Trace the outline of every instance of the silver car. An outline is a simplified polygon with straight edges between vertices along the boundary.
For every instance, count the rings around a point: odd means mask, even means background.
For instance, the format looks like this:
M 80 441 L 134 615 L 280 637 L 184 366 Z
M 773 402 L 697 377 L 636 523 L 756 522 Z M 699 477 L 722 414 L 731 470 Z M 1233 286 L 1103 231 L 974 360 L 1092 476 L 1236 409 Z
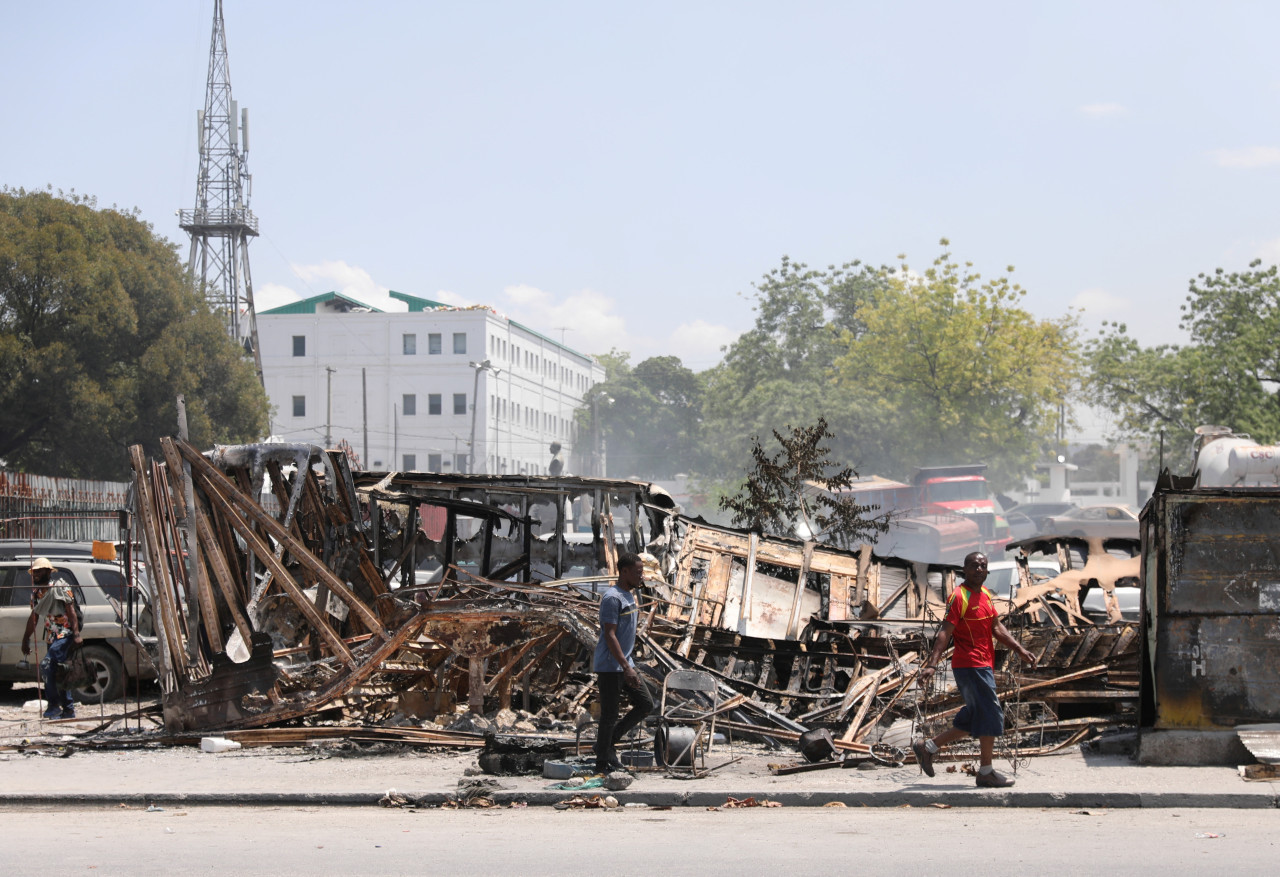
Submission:
M 124 695 L 128 678 L 154 679 L 155 670 L 145 650 L 138 647 L 125 627 L 122 614 L 117 612 L 118 605 L 127 613 L 128 589 L 125 577 L 117 565 L 84 556 L 55 556 L 49 556 L 58 576 L 73 585 L 82 617 L 82 637 L 85 657 L 93 672 L 91 682 L 71 692 L 78 701 L 92 703 L 115 700 Z M 23 635 L 30 613 L 32 586 L 29 569 L 32 557 L 0 559 L 0 690 L 7 689 L 15 682 L 38 681 L 38 664 L 45 651 L 42 630 L 38 628 L 32 638 L 32 655 L 24 656 L 21 649 Z M 149 619 L 149 610 L 139 597 L 135 597 L 134 605 L 143 621 L 139 626 L 145 629 Z

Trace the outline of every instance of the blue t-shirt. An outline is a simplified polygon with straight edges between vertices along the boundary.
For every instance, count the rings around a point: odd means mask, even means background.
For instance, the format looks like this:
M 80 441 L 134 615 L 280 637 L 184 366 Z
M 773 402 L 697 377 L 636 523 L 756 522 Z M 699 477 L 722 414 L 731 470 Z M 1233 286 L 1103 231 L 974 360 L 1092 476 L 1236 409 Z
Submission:
M 605 624 L 617 624 L 616 634 L 620 645 L 627 658 L 628 665 L 634 666 L 631 657 L 635 642 L 638 614 L 638 606 L 634 594 L 615 585 L 605 592 L 600 601 L 600 632 L 593 659 L 593 668 L 596 673 L 615 672 L 624 672 L 624 667 L 618 663 L 608 648 L 604 635 Z

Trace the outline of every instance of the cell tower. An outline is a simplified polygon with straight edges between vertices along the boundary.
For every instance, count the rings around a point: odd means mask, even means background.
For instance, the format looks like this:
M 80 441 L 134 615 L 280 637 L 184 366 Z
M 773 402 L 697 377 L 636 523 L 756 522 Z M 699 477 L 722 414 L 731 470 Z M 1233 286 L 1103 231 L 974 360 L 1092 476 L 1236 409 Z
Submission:
M 250 209 L 251 177 L 246 169 L 249 146 L 247 109 L 240 110 L 232 97 L 221 0 L 215 0 L 214 17 L 204 110 L 198 111 L 199 168 L 194 210 L 179 210 L 180 227 L 192 236 L 188 272 L 201 283 L 212 311 L 223 315 L 229 334 L 253 357 L 258 377 L 262 381 L 262 364 L 259 350 L 248 251 L 249 239 L 258 235 L 258 221 Z

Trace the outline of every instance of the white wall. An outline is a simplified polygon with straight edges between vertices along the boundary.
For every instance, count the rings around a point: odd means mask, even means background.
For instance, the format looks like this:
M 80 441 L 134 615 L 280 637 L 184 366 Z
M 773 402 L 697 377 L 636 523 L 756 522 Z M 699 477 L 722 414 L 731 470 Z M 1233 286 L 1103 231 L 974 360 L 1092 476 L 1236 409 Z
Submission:
M 406 455 L 414 455 L 413 468 L 427 472 L 432 455 L 441 455 L 441 471 L 452 472 L 454 455 L 468 455 L 474 410 L 477 459 L 490 474 L 544 474 L 551 459 L 549 445 L 554 439 L 562 444 L 561 458 L 567 463 L 573 446 L 573 417 L 587 388 L 603 378 L 603 369 L 593 361 L 485 309 L 453 309 L 416 312 L 370 313 L 262 314 L 257 317 L 267 394 L 274 408 L 271 431 L 283 441 L 324 444 L 328 421 L 333 445 L 346 438 L 368 469 L 403 469 Z M 453 333 L 466 334 L 466 353 L 454 353 Z M 305 356 L 293 356 L 293 337 L 305 336 Z M 305 396 L 305 415 L 293 416 L 293 396 Z M 454 414 L 453 394 L 466 395 L 465 412 Z M 441 353 L 429 354 L 429 335 L 440 334 Z M 416 354 L 404 354 L 404 334 L 415 336 Z M 440 394 L 440 414 L 429 414 L 429 395 Z M 413 394 L 416 413 L 404 413 L 404 395 Z M 479 382 L 471 363 L 488 360 L 492 368 L 478 370 Z M 328 399 L 332 398 L 332 418 L 327 417 Z M 365 440 L 365 404 L 367 408 L 367 454 Z

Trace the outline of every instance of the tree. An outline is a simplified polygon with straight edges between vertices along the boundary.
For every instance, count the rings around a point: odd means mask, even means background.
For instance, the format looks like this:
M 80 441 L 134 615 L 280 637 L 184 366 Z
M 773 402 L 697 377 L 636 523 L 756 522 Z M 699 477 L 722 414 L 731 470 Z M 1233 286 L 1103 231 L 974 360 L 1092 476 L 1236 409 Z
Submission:
M 710 452 L 709 473 L 721 479 L 737 472 L 756 435 L 766 435 L 786 422 L 808 422 L 820 416 L 833 426 L 833 453 L 857 466 L 876 464 L 884 448 L 878 407 L 859 388 L 837 385 L 835 363 L 845 348 L 842 338 L 844 332 L 856 337 L 864 328 L 861 315 L 886 286 L 884 271 L 855 261 L 818 271 L 784 256 L 779 267 L 769 270 L 755 286 L 756 325 L 730 346 L 722 363 L 706 375 L 707 391 L 704 406 L 704 428 Z
M 128 476 L 127 446 L 141 442 L 150 454 L 159 454 L 159 437 L 176 433 L 176 395 L 185 394 L 191 440 L 199 446 L 259 439 L 267 429 L 268 402 L 252 366 L 186 277 L 174 247 L 134 213 L 98 208 L 92 198 L 0 189 L 0 409 L 0 458 L 9 466 L 57 476 L 120 479 Z
M 772 431 L 780 449 L 772 455 L 766 453 L 757 436 L 753 438 L 751 453 L 753 466 L 737 494 L 720 498 L 721 509 L 732 513 L 732 525 L 778 536 L 803 536 L 849 548 L 866 541 L 874 542 L 875 534 L 887 530 L 887 522 L 873 516 L 873 509 L 838 495 L 839 491 L 850 488 L 857 473 L 847 466 L 830 473 L 836 464 L 829 459 L 830 448 L 821 444 L 833 438 L 823 417 L 807 427 L 788 427 L 789 436 Z
M 1120 433 L 1158 441 L 1162 436 L 1170 448 L 1191 448 L 1195 427 L 1207 424 L 1225 425 L 1267 443 L 1280 440 L 1280 400 L 1275 392 L 1280 383 L 1280 277 L 1275 266 L 1263 269 L 1256 259 L 1246 271 L 1229 273 L 1220 268 L 1191 279 L 1180 327 L 1189 334 L 1190 344 L 1142 347 L 1128 332 L 1124 323 L 1108 323 L 1085 347 L 1090 390 L 1097 403 L 1116 414 Z
M 946 250 L 920 275 L 905 264 L 885 275 L 885 285 L 860 312 L 863 330 L 843 332 L 847 350 L 837 363 L 841 386 L 869 397 L 877 418 L 890 433 L 897 473 L 910 466 L 984 461 L 990 465 L 989 478 L 998 486 L 1016 481 L 1050 448 L 1059 418 L 1079 374 L 1075 316 L 1039 320 L 1019 305 L 1026 292 L 1006 276 L 985 281 L 970 263 L 958 264 Z
M 615 350 L 598 358 L 606 368 L 606 380 L 593 387 L 587 396 L 587 405 L 578 414 L 581 434 L 594 437 L 597 424 L 607 448 L 607 474 L 616 477 L 637 477 L 655 480 L 672 479 L 678 473 L 697 469 L 703 454 L 701 427 L 703 388 L 702 380 L 673 356 L 652 357 L 630 368 L 627 354 Z

